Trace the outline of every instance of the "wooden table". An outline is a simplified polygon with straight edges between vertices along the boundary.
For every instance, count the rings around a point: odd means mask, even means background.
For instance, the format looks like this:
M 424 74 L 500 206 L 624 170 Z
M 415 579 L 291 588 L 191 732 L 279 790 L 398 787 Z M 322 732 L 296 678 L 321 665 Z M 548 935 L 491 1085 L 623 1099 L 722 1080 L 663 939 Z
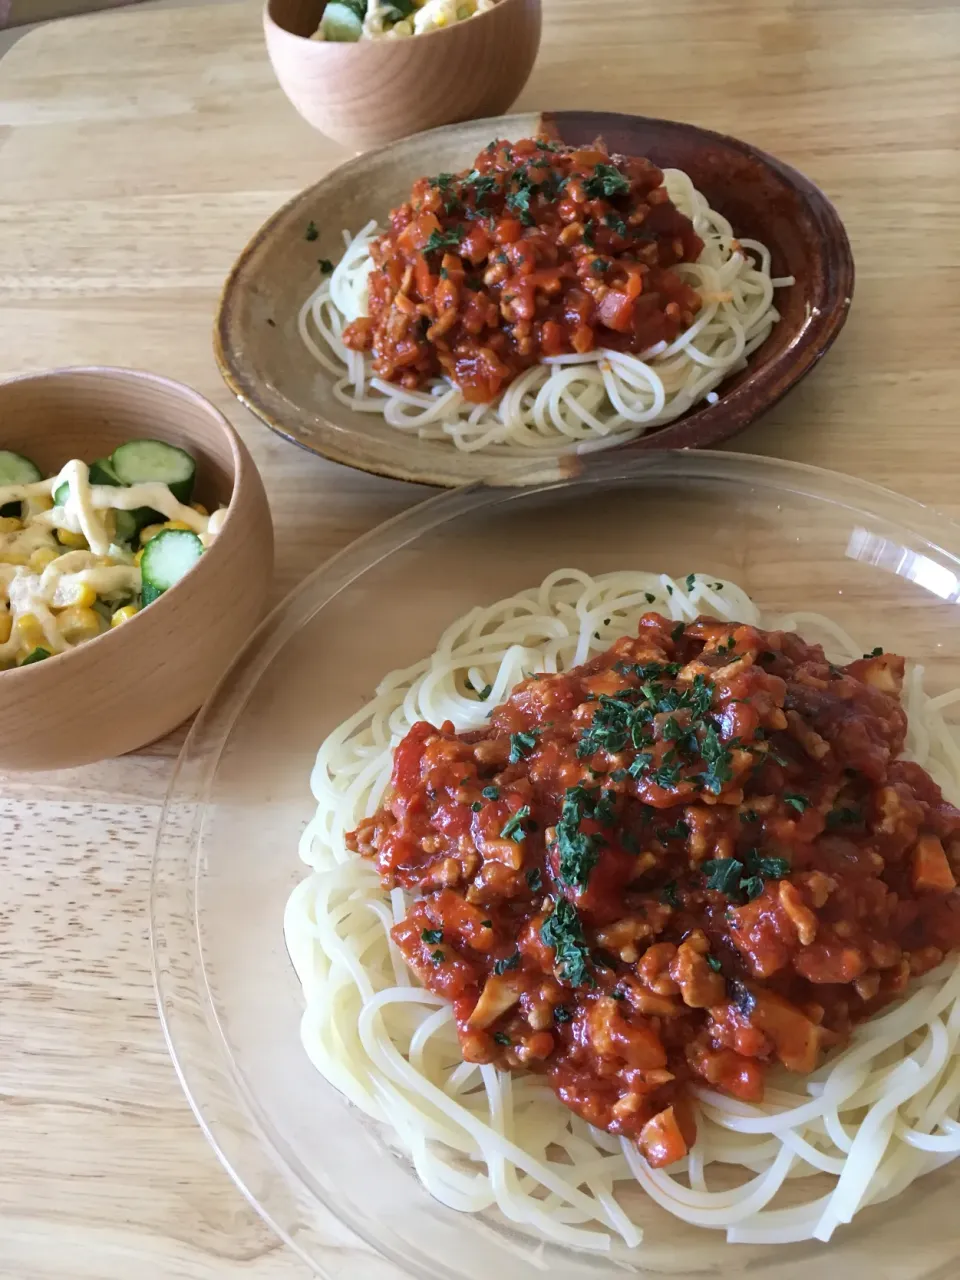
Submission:
M 277 598 L 320 561 L 425 492 L 327 465 L 277 440 L 236 407 L 219 382 L 210 349 L 211 322 L 220 282 L 247 238 L 279 204 L 343 157 L 297 118 L 275 85 L 262 46 L 256 5 L 205 9 L 114 13 L 56 24 L 24 38 L 0 65 L 0 376 L 62 364 L 111 363 L 152 368 L 191 383 L 229 413 L 252 448 L 267 485 L 277 527 Z M 953 0 L 679 0 L 663 7 L 622 0 L 547 0 L 542 59 L 519 105 L 621 109 L 691 120 L 744 137 L 799 167 L 823 186 L 846 220 L 858 263 L 857 296 L 848 326 L 825 363 L 769 417 L 740 438 L 739 447 L 833 467 L 885 483 L 960 515 L 956 476 L 960 395 L 960 148 L 960 13 Z M 7 1280 L 289 1280 L 308 1273 L 249 1209 L 209 1151 L 181 1095 L 165 1051 L 152 996 L 146 921 L 150 857 L 158 811 L 181 734 L 140 753 L 77 773 L 4 779 L 0 795 L 0 951 L 4 988 L 0 1032 L 0 1275 Z M 350 1252 L 331 1249 L 331 1274 L 351 1275 Z

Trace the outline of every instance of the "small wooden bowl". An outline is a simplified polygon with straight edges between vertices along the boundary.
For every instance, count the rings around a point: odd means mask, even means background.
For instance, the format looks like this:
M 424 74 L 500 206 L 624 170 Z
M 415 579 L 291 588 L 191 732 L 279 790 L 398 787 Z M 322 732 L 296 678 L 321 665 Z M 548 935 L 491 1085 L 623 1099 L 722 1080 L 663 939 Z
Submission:
M 104 368 L 60 369 L 0 383 L 2 446 L 31 457 L 45 474 L 54 474 L 70 457 L 92 462 L 128 439 L 161 438 L 187 450 L 198 463 L 197 499 L 210 509 L 229 503 L 229 514 L 219 535 L 185 578 L 129 622 L 71 650 L 34 665 L 0 672 L 0 770 L 30 770 L 72 767 L 133 750 L 164 735 L 197 710 L 255 626 L 263 612 L 272 573 L 274 535 L 263 484 L 247 450 L 225 418 L 195 391 L 164 378 L 141 372 Z
M 541 35 L 541 0 L 499 0 L 494 9 L 440 30 L 402 39 L 373 39 L 344 44 L 308 39 L 319 24 L 326 0 L 267 0 L 263 20 L 268 52 L 281 88 L 299 113 L 314 127 L 337 142 L 359 151 L 443 124 L 499 114 L 509 109 L 523 88 L 535 63 Z
M 781 319 L 742 371 L 720 384 L 716 403 L 696 405 L 680 418 L 619 447 L 631 450 L 712 446 L 733 436 L 770 408 L 813 368 L 836 338 L 846 320 L 853 294 L 854 266 L 849 243 L 838 214 L 824 194 L 796 170 L 744 142 L 690 124 L 608 113 L 569 111 L 470 122 L 431 131 L 353 159 L 289 202 L 263 226 L 240 256 L 225 285 L 215 329 L 215 351 L 222 376 L 240 400 L 278 434 L 332 460 L 385 476 L 448 487 L 496 476 L 505 484 L 538 481 L 576 469 L 576 454 L 529 462 L 530 471 L 507 475 L 510 457 L 485 451 L 471 453 L 391 427 L 379 415 L 356 412 L 335 398 L 332 379 L 303 346 L 296 324 L 302 303 L 320 281 L 318 259 L 339 260 L 343 252 L 342 230 L 359 231 L 372 217 L 383 223 L 390 209 L 407 198 L 413 181 L 421 175 L 462 170 L 494 138 L 518 139 L 544 133 L 576 146 L 603 137 L 611 149 L 684 170 L 714 208 L 730 220 L 737 235 L 762 241 L 771 251 L 773 276 L 794 276 L 796 283 L 775 296 Z M 317 239 L 304 236 L 311 223 L 317 228 Z

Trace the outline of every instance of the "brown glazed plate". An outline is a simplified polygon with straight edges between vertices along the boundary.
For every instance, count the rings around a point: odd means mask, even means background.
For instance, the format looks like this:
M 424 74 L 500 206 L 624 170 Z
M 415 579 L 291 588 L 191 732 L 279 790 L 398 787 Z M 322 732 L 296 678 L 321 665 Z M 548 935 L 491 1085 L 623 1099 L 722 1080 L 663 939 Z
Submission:
M 845 322 L 853 294 L 854 266 L 849 242 L 837 212 L 819 188 L 794 169 L 744 142 L 688 124 L 619 114 L 574 111 L 521 114 L 448 126 L 423 133 L 351 160 L 290 201 L 261 228 L 241 254 L 225 283 L 215 327 L 215 351 L 221 374 L 238 399 L 275 432 L 306 449 L 343 464 L 385 476 L 446 487 L 477 481 L 501 470 L 506 458 L 493 452 L 464 453 L 444 441 L 428 441 L 390 427 L 379 415 L 357 413 L 335 399 L 332 379 L 304 349 L 296 328 L 300 307 L 320 280 L 318 260 L 342 256 L 344 228 L 356 232 L 372 218 L 381 220 L 407 197 L 413 182 L 420 175 L 464 169 L 493 138 L 517 139 L 540 133 L 573 145 L 587 145 L 602 136 L 611 151 L 647 157 L 659 166 L 681 168 L 741 236 L 759 239 L 771 249 L 773 276 L 795 276 L 796 284 L 776 292 L 781 319 L 746 368 L 718 387 L 719 399 L 617 448 L 693 448 L 714 445 L 735 435 L 781 399 L 827 351 Z M 533 467 L 527 479 L 566 474 L 577 467 L 574 454 Z M 309 241 L 304 233 L 312 221 L 319 237 Z

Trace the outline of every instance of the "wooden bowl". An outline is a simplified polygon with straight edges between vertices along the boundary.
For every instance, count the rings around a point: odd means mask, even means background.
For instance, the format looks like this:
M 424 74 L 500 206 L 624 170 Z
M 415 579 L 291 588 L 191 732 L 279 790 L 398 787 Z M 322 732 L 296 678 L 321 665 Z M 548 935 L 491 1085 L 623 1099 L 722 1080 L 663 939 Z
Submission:
M 482 479 L 503 468 L 503 455 L 464 453 L 443 441 L 429 441 L 391 427 L 378 415 L 354 412 L 334 398 L 333 380 L 303 347 L 296 324 L 301 305 L 320 280 L 318 258 L 339 259 L 343 250 L 342 229 L 358 230 L 405 199 L 416 176 L 463 169 L 493 137 L 516 139 L 543 131 L 568 143 L 583 144 L 602 136 L 613 150 L 651 158 L 657 165 L 684 169 L 715 209 L 727 216 L 738 234 L 762 240 L 771 250 L 773 276 L 794 276 L 797 284 L 776 294 L 781 319 L 745 369 L 719 386 L 719 399 L 620 447 L 630 449 L 708 447 L 736 434 L 773 405 L 812 368 L 836 338 L 847 317 L 854 286 L 853 259 L 843 224 L 822 191 L 796 171 L 746 143 L 688 124 L 603 113 L 563 112 L 547 115 L 527 114 L 446 127 L 353 159 L 289 202 L 262 227 L 240 256 L 225 284 L 215 330 L 215 351 L 222 376 L 238 398 L 277 434 L 332 460 L 378 474 L 447 487 Z M 569 454 L 565 463 L 538 464 L 527 480 L 568 473 L 576 460 Z M 311 221 L 320 233 L 314 241 L 304 237 Z
M 541 35 L 541 0 L 499 0 L 494 9 L 443 29 L 404 39 L 375 39 L 342 44 L 308 39 L 318 26 L 326 0 L 267 0 L 263 19 L 268 53 L 280 85 L 293 106 L 315 128 L 340 143 L 358 151 L 440 125 L 502 113 L 510 107 L 524 87 L 535 62 Z
M 0 672 L 0 770 L 29 770 L 71 767 L 127 752 L 159 738 L 196 711 L 254 628 L 263 611 L 272 574 L 273 530 L 263 484 L 248 452 L 226 419 L 209 403 L 187 387 L 148 373 L 106 368 L 61 369 L 0 383 L 0 418 L 3 446 L 31 457 L 46 475 L 55 473 L 70 457 L 89 461 L 109 453 L 125 440 L 154 436 L 184 448 L 197 460 L 197 498 L 211 509 L 229 503 L 229 514 L 219 535 L 185 578 L 127 623 L 73 649 L 27 667 Z

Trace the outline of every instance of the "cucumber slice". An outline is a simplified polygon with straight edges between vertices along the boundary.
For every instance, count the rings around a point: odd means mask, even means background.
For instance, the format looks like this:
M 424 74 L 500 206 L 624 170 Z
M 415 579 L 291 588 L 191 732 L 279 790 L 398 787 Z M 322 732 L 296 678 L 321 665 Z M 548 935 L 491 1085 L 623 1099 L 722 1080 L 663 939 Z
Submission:
M 24 456 L 8 450 L 0 450 L 0 487 L 10 485 L 31 484 L 43 479 L 42 474 L 33 462 Z M 0 517 L 19 517 L 21 513 L 21 502 L 15 501 L 0 506 Z
M 140 528 L 136 512 L 117 509 L 114 512 L 116 535 L 115 542 L 132 543 L 137 536 Z
M 94 485 L 105 485 L 115 487 L 120 486 L 121 482 L 117 476 L 110 459 L 98 459 L 91 464 L 89 470 L 89 482 Z
M 21 667 L 39 662 L 52 656 L 50 651 L 42 647 L 36 647 L 19 665 Z
M 195 463 L 191 456 L 184 451 L 163 441 L 145 439 L 125 443 L 115 450 L 110 460 L 115 474 L 122 485 L 135 485 L 143 483 L 165 483 L 174 496 L 181 503 L 189 503 L 193 491 L 196 469 Z
M 153 602 L 164 592 L 176 584 L 199 560 L 203 552 L 203 546 L 198 536 L 191 531 L 167 529 L 157 534 L 146 544 L 141 561 L 142 587 L 142 601 L 144 606 Z
M 330 0 L 323 13 L 320 30 L 325 40 L 333 42 L 357 42 L 361 38 L 363 26 L 362 18 L 351 5 L 340 0 Z

